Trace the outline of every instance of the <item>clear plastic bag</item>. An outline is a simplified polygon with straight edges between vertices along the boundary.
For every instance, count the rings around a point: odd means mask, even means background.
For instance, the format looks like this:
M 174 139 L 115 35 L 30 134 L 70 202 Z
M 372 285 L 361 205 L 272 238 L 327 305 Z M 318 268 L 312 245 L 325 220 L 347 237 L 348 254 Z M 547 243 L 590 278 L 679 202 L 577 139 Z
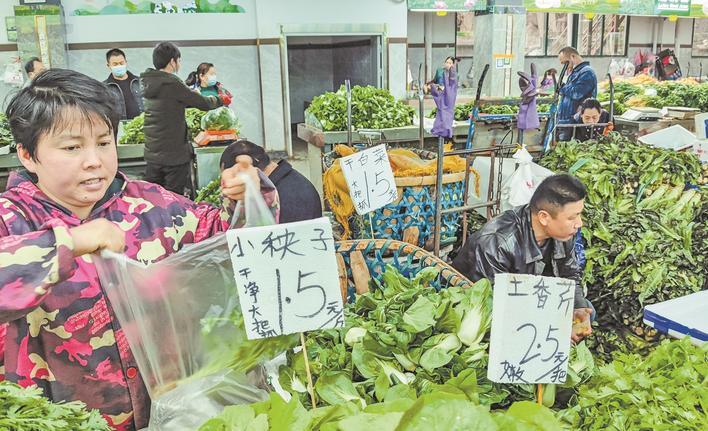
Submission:
M 234 111 L 227 107 L 221 107 L 208 112 L 201 118 L 201 129 L 207 131 L 214 131 L 237 130 L 239 129 L 239 124 L 238 119 Z
M 221 412 L 225 405 L 256 402 L 267 398 L 268 390 L 260 365 L 294 343 L 290 337 L 279 340 L 247 340 L 226 236 L 222 233 L 202 242 L 191 245 L 157 263 L 146 266 L 123 255 L 107 252 L 94 259 L 102 285 L 130 346 L 152 400 L 150 430 L 166 431 L 196 429 L 205 421 Z M 248 181 L 244 209 L 247 225 L 253 226 L 274 221 L 257 188 Z M 242 207 L 237 205 L 237 215 Z

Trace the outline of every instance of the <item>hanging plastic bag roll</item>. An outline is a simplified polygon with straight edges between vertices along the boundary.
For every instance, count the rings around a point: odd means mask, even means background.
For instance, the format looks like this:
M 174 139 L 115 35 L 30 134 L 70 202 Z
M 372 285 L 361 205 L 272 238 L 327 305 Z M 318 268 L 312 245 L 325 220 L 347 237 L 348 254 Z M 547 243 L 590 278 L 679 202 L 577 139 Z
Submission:
M 94 259 L 101 282 L 117 320 L 126 338 L 152 400 L 150 430 L 166 431 L 196 429 L 205 421 L 217 414 L 227 405 L 250 403 L 266 399 L 269 390 L 259 365 L 298 343 L 296 337 L 279 337 L 261 340 L 247 340 L 226 236 L 222 233 L 183 249 L 159 262 L 148 265 L 111 252 L 105 252 Z M 237 204 L 233 222 L 245 216 L 247 226 L 260 226 L 274 223 L 272 215 L 256 186 L 247 177 L 244 201 Z

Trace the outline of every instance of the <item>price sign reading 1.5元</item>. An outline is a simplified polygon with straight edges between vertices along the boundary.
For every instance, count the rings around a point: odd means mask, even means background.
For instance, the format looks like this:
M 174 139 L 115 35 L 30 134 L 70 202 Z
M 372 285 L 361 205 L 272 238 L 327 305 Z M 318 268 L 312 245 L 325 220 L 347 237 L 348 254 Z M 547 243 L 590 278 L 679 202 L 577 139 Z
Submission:
M 493 382 L 522 384 L 539 383 L 563 383 L 566 379 L 570 347 L 575 281 L 560 278 L 512 274 L 496 274 L 494 288 L 488 378 Z
M 265 338 L 313 330 L 341 327 L 344 323 L 343 308 L 331 225 L 327 217 L 313 220 L 279 225 L 248 228 L 227 231 L 227 238 L 248 339 Z
M 382 144 L 356 153 L 341 159 L 340 164 L 347 183 L 354 206 L 358 214 L 363 215 L 376 210 L 398 199 L 395 181 L 386 150 L 386 146 Z

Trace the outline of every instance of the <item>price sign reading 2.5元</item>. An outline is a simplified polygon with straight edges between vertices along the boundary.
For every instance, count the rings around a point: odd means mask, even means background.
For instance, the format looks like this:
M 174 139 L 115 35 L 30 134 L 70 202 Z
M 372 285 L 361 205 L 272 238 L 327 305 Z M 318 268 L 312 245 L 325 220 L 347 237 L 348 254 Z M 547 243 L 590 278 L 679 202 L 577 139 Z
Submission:
M 398 196 L 394 177 L 386 150 L 386 146 L 382 144 L 356 153 L 341 159 L 340 164 L 349 189 L 354 206 L 358 214 L 363 215 L 376 210 L 388 204 L 397 200 Z
M 339 279 L 331 225 L 327 217 L 294 223 L 240 229 L 227 231 L 227 238 L 247 335 L 249 339 L 265 338 L 313 330 L 341 327 L 344 323 L 342 298 L 339 286 Z
M 566 379 L 570 347 L 575 281 L 560 278 L 512 274 L 499 274 L 495 276 L 488 376 L 491 381 L 503 383 L 529 384 L 534 383 L 563 383 Z

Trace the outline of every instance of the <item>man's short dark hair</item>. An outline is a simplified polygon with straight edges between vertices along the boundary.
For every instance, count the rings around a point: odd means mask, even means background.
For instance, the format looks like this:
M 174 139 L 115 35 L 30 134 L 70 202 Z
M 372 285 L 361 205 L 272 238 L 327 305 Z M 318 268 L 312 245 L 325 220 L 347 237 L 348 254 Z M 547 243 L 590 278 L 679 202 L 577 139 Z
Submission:
M 109 50 L 106 54 L 106 61 L 109 62 L 111 57 L 116 57 L 121 56 L 125 59 L 128 60 L 124 51 L 118 48 L 114 48 Z
M 153 53 L 153 64 L 156 69 L 163 69 L 169 64 L 171 60 L 177 60 L 181 58 L 181 53 L 178 47 L 174 43 L 170 42 L 161 42 L 154 48 Z
M 35 161 L 38 141 L 43 135 L 69 126 L 68 109 L 77 109 L 86 120 L 94 114 L 103 119 L 112 132 L 116 136 L 120 115 L 116 110 L 111 91 L 102 83 L 79 72 L 63 69 L 49 69 L 40 74 L 26 87 L 20 90 L 11 100 L 6 111 L 11 131 L 16 143 L 28 151 L 29 154 Z
M 582 115 L 586 109 L 595 109 L 600 113 L 602 112 L 602 108 L 601 104 L 597 99 L 591 98 L 587 98 L 580 104 L 578 112 Z
M 576 48 L 575 48 L 571 46 L 566 46 L 560 50 L 559 54 L 562 54 L 568 56 L 575 55 L 579 56 L 580 55 Z
M 31 73 L 29 72 L 34 72 L 35 68 L 35 62 L 41 62 L 41 60 L 37 57 L 32 57 L 25 63 L 24 68 L 27 74 Z
M 259 146 L 252 142 L 245 140 L 239 140 L 229 145 L 222 154 L 220 161 L 220 166 L 224 169 L 228 169 L 235 165 L 237 157 L 241 155 L 249 155 L 253 160 L 254 166 L 262 170 L 263 170 L 270 164 L 270 159 L 263 147 Z
M 568 174 L 558 174 L 545 178 L 537 188 L 532 197 L 529 205 L 532 212 L 536 213 L 543 210 L 555 216 L 560 209 L 565 205 L 583 200 L 587 196 L 587 192 L 586 188 L 580 180 L 573 176 Z

